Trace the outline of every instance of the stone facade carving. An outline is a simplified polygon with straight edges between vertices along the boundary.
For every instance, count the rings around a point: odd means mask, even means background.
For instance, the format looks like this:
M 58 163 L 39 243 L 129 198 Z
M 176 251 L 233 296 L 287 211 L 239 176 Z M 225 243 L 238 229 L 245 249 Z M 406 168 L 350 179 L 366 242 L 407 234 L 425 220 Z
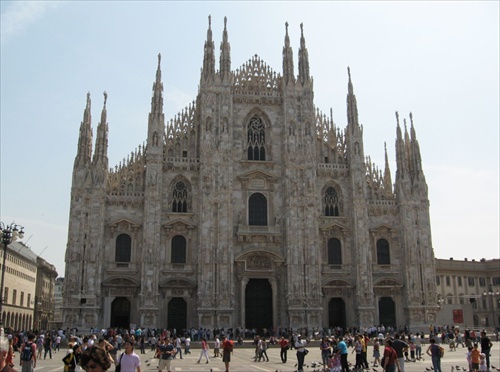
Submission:
M 222 63 L 220 70 L 215 69 L 215 48 L 210 25 L 205 46 L 199 90 L 196 99 L 173 118 L 165 121 L 163 111 L 163 84 L 159 57 L 149 119 L 145 125 L 145 142 L 113 168 L 107 169 L 107 130 L 98 130 L 100 149 L 92 157 L 92 131 L 90 99 L 85 108 L 73 174 L 62 327 L 90 327 L 127 326 L 126 322 L 155 327 L 220 327 L 281 327 L 365 326 L 381 323 L 380 299 L 394 302 L 389 322 L 418 326 L 424 321 L 416 306 L 430 307 L 435 306 L 434 259 L 430 237 L 429 205 L 419 149 L 412 121 L 411 136 L 396 125 L 396 178 L 393 186 L 388 160 L 381 171 L 364 153 L 362 126 L 358 123 L 357 106 L 350 71 L 347 80 L 347 121 L 344 129 L 315 107 L 313 87 L 304 37 L 300 45 L 298 77 L 293 70 L 293 54 L 286 33 L 282 74 L 276 72 L 257 55 L 235 70 L 230 70 L 230 52 L 226 28 L 221 45 Z M 249 324 L 246 297 L 253 282 L 265 278 L 272 293 L 270 324 Z M 79 305 L 91 293 L 94 299 L 91 305 L 97 319 L 78 316 Z M 338 198 L 338 208 L 327 209 L 325 200 L 327 188 L 333 188 Z M 169 314 L 177 311 L 185 317 L 179 324 L 167 324 L 173 321 Z M 389 242 L 386 252 L 376 245 L 381 238 Z M 103 175 L 92 182 L 87 178 L 92 172 Z M 110 310 L 120 306 L 124 313 L 118 317 Z M 383 258 L 384 266 L 376 262 L 379 257 Z

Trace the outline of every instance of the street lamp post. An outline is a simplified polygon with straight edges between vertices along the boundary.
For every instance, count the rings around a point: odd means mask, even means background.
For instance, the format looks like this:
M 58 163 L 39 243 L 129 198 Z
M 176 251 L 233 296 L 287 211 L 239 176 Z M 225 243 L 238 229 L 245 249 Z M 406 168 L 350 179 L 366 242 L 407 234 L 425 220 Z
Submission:
M 19 238 L 22 239 L 24 235 L 23 227 L 14 223 L 8 225 L 0 221 L 1 237 L 1 242 L 3 245 L 3 257 L 1 274 L 0 289 L 0 327 L 3 327 L 3 314 L 4 292 L 4 288 L 5 268 L 7 252 L 8 245 Z
M 489 296 L 490 298 L 492 310 L 493 321 L 493 325 L 495 332 L 497 327 L 496 323 L 495 306 L 496 301 L 494 301 L 493 297 L 498 296 L 500 295 L 500 291 L 498 290 L 495 291 L 492 284 L 489 284 L 488 287 L 488 292 L 485 291 L 483 294 L 485 296 Z

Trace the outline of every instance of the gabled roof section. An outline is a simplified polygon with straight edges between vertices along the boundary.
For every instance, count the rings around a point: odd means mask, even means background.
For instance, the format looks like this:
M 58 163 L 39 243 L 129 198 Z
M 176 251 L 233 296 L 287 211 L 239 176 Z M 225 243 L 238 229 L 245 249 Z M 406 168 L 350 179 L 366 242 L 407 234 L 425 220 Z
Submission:
M 134 222 L 126 218 L 122 218 L 111 223 L 108 226 L 113 229 L 124 230 L 135 230 L 141 227 L 141 225 Z
M 253 94 L 257 93 L 275 96 L 281 95 L 281 88 L 282 80 L 279 74 L 277 74 L 256 54 L 238 69 L 234 73 L 234 83 L 233 88 L 235 94 Z
M 276 182 L 277 178 L 274 176 L 266 172 L 259 170 L 253 170 L 238 176 L 237 178 L 243 181 L 246 181 L 257 178 L 262 178 L 270 182 Z
M 180 225 L 186 228 L 187 229 L 194 229 L 196 226 L 188 222 L 181 218 L 177 218 L 172 220 L 167 222 L 168 223 L 163 224 L 163 228 L 168 229 L 170 229 L 176 226 L 176 225 Z
M 392 226 L 385 224 L 381 224 L 369 230 L 371 233 L 376 232 L 384 231 L 385 230 L 389 232 L 394 232 L 395 230 Z
M 327 231 L 331 230 L 333 231 L 337 230 L 343 233 L 345 233 L 349 231 L 349 229 L 344 225 L 336 221 L 329 224 L 324 225 L 319 228 L 321 232 L 322 231 Z

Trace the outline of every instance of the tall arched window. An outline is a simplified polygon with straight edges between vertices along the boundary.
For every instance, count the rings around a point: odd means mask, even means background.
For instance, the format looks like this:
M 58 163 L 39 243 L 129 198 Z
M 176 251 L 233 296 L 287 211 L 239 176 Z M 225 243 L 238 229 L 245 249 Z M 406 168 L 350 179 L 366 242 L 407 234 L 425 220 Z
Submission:
M 183 236 L 179 235 L 177 235 L 172 238 L 171 245 L 171 263 L 177 263 L 182 264 L 186 263 L 186 240 Z
M 173 190 L 172 201 L 172 212 L 183 213 L 187 213 L 187 203 L 188 193 L 187 188 L 184 182 L 177 182 Z
M 342 264 L 342 260 L 341 243 L 339 239 L 335 238 L 332 238 L 328 240 L 328 264 L 331 265 L 340 265 Z
M 118 262 L 122 262 L 126 263 L 131 261 L 131 239 L 129 235 L 125 234 L 120 234 L 116 239 L 115 257 L 115 261 Z
M 382 265 L 390 265 L 390 253 L 389 244 L 387 240 L 385 239 L 379 239 L 377 242 L 377 264 Z
M 267 211 L 267 199 L 263 194 L 259 193 L 255 193 L 250 196 L 249 201 L 249 225 L 260 226 L 268 226 Z
M 247 127 L 247 150 L 248 160 L 257 160 L 262 161 L 266 160 L 265 137 L 265 126 L 262 120 L 259 117 L 255 116 L 251 118 L 249 123 Z
M 336 191 L 333 187 L 328 187 L 324 195 L 324 204 L 325 216 L 339 216 L 339 204 L 338 195 Z

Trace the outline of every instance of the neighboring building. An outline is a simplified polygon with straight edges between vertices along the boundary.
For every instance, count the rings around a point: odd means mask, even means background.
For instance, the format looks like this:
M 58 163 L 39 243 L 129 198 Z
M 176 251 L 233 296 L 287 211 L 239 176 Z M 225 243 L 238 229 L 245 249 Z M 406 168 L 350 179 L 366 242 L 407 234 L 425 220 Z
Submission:
M 54 301 L 54 293 L 55 281 L 58 275 L 55 266 L 47 262 L 40 257 L 37 257 L 37 263 L 38 267 L 36 285 L 35 302 L 34 300 L 35 307 L 34 328 L 40 330 L 49 330 L 54 318 L 54 310 L 55 306 Z
M 64 288 L 63 327 L 85 328 L 134 325 L 183 329 L 189 327 L 242 327 L 253 328 L 393 325 L 417 328 L 436 322 L 437 306 L 434 253 L 432 248 L 427 185 L 422 168 L 421 155 L 411 114 L 409 126 L 396 123 L 396 166 L 394 190 L 387 153 L 382 171 L 364 154 L 363 129 L 358 120 L 358 109 L 350 72 L 347 85 L 347 126 L 341 129 L 315 106 L 313 85 L 303 30 L 298 55 L 298 75 L 295 76 L 293 54 L 286 25 L 282 72 L 278 74 L 256 55 L 238 69 L 231 71 L 231 58 L 226 23 L 222 37 L 219 66 L 216 72 L 215 48 L 209 23 L 198 94 L 194 102 L 167 123 L 163 113 L 163 85 L 159 57 L 148 123 L 143 130 L 148 144 L 133 151 L 126 161 L 108 169 L 108 128 L 105 98 L 93 148 L 90 93 L 83 114 L 73 172 Z
M 449 260 L 441 259 L 436 259 L 436 280 L 438 295 L 438 302 L 442 309 L 438 315 L 437 324 L 453 324 L 458 326 L 482 328 L 500 327 L 500 259 L 486 260 L 467 260 L 461 261 L 450 258 Z
M 63 292 L 64 278 L 60 277 L 56 279 L 54 289 L 54 316 L 53 321 L 50 327 L 52 329 L 62 329 L 62 322 L 63 318 L 62 316 L 63 296 Z
M 2 323 L 5 328 L 9 328 L 15 330 L 25 330 L 32 329 L 34 312 L 34 304 L 37 274 L 37 256 L 25 245 L 22 242 L 16 241 L 8 245 L 5 263 L 5 272 L 3 292 L 2 317 Z M 4 252 L 3 247 L 0 251 L 0 270 L 2 265 Z

